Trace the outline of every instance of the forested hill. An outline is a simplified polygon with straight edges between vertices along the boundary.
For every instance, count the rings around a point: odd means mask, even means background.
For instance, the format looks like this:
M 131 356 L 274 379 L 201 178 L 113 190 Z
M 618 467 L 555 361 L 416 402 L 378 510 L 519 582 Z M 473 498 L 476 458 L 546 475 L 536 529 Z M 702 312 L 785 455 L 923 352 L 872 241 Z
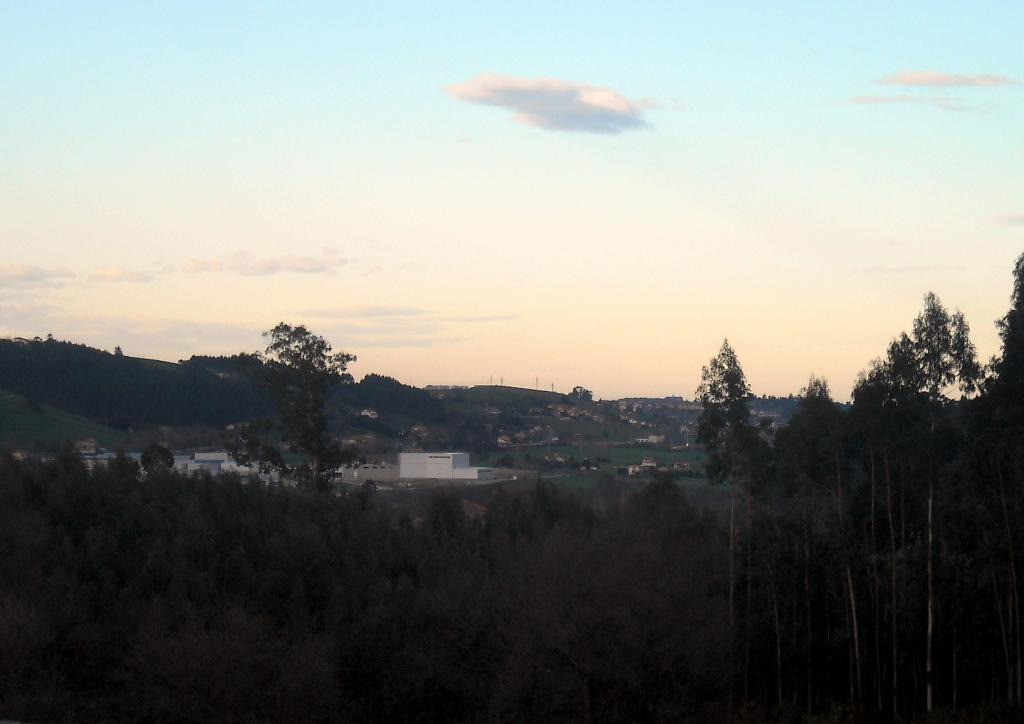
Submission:
M 114 354 L 83 345 L 48 338 L 44 340 L 0 339 L 0 389 L 23 395 L 33 404 L 45 404 L 122 429 L 132 426 L 157 424 L 177 426 L 202 424 L 216 426 L 268 414 L 273 410 L 266 394 L 247 372 L 260 363 L 252 357 L 243 355 L 227 358 L 198 357 L 178 364 Z
M 0 339 L 0 390 L 23 396 L 34 406 L 47 405 L 120 429 L 150 425 L 188 426 L 199 425 L 215 427 L 275 414 L 275 407 L 260 380 L 263 364 L 256 355 L 242 354 L 221 357 L 195 356 L 178 363 L 131 357 L 65 341 L 49 340 Z M 368 407 L 427 423 L 436 423 L 446 419 L 444 405 L 424 390 L 403 384 L 392 378 L 369 373 L 359 384 L 336 384 L 329 403 L 342 414 Z M 343 380 L 352 382 L 351 376 L 345 374 Z
M 358 384 L 344 385 L 336 385 L 332 392 L 331 402 L 336 405 L 345 406 L 356 410 L 368 407 L 401 415 L 422 422 L 433 423 L 445 420 L 445 409 L 443 403 L 425 390 L 404 384 L 393 378 L 375 374 L 368 374 Z

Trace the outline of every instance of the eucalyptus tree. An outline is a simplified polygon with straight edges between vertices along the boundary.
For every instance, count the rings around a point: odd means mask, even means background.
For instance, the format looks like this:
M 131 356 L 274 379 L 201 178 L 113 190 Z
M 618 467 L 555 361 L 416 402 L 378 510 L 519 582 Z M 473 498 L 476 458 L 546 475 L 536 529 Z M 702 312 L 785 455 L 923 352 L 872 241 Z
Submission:
M 933 708 L 933 646 L 936 611 L 934 580 L 935 498 L 935 482 L 938 474 L 937 423 L 949 399 L 947 394 L 957 387 L 963 396 L 974 392 L 981 374 L 966 320 L 960 311 L 949 312 L 934 293 L 930 292 L 924 297 L 924 308 L 914 320 L 911 335 L 903 333 L 890 343 L 885 360 L 876 361 L 868 375 L 859 382 L 853 398 L 870 399 L 903 420 L 904 433 L 913 431 L 916 417 L 926 429 L 925 439 L 914 446 L 927 478 L 926 515 L 926 597 L 925 708 L 930 713 Z M 892 491 L 889 487 L 890 537 L 892 546 L 893 648 L 893 706 L 896 707 L 896 569 L 895 534 L 892 511 Z
M 945 392 L 955 384 L 965 396 L 975 390 L 980 370 L 966 320 L 961 312 L 949 313 L 934 294 L 930 292 L 926 295 L 924 309 L 915 319 L 913 325 L 913 337 L 920 373 L 920 389 L 927 397 L 929 416 L 929 437 L 932 444 L 932 468 L 928 477 L 927 518 L 927 627 L 926 650 L 926 712 L 931 713 L 933 706 L 933 644 L 935 623 L 934 556 L 934 535 L 935 459 L 934 440 L 938 410 L 946 400 Z
M 357 359 L 354 355 L 343 352 L 333 352 L 332 347 L 324 338 L 314 334 L 303 325 L 293 326 L 282 322 L 263 334 L 270 341 L 263 355 L 266 378 L 279 409 L 282 433 L 292 450 L 309 456 L 308 478 L 317 489 L 325 491 L 330 487 L 327 470 L 341 461 L 341 448 L 327 436 L 327 395 L 332 384 L 352 380 L 346 371 L 348 365 Z
M 801 393 L 795 413 L 776 438 L 779 477 L 791 516 L 798 516 L 799 539 L 793 545 L 803 551 L 803 575 L 806 695 L 808 711 L 813 705 L 813 669 L 812 664 L 814 633 L 812 623 L 813 589 L 822 588 L 827 592 L 832 581 L 841 593 L 849 636 L 849 698 L 853 700 L 863 696 L 860 621 L 852 561 L 853 529 L 849 522 L 849 421 L 832 397 L 826 380 L 812 376 Z M 816 539 L 821 540 L 830 552 L 822 560 L 837 563 L 821 581 L 812 580 L 811 542 Z
M 726 339 L 718 353 L 702 368 L 701 381 L 696 391 L 696 397 L 703 409 L 698 422 L 698 443 L 704 446 L 707 458 L 706 473 L 710 483 L 730 485 L 729 542 L 729 618 L 730 640 L 729 660 L 730 664 L 729 701 L 730 716 L 733 707 L 735 668 L 735 590 L 736 584 L 735 547 L 737 531 L 735 516 L 735 493 L 737 483 L 746 487 L 748 504 L 748 528 L 750 507 L 749 500 L 750 485 L 754 474 L 752 454 L 757 440 L 757 430 L 750 423 L 748 400 L 751 390 L 735 352 Z
M 991 474 L 985 478 L 994 480 L 999 514 L 995 527 L 1000 529 L 1003 540 L 1003 553 L 1007 580 L 1003 586 L 1008 594 L 1006 625 L 1001 627 L 1007 679 L 1007 697 L 1011 702 L 1024 703 L 1024 656 L 1022 652 L 1022 621 L 1016 553 L 1024 538 L 1021 517 L 1024 513 L 1024 387 L 1024 253 L 1017 258 L 1014 268 L 1010 310 L 996 323 L 1002 343 L 1000 354 L 990 364 L 991 377 L 984 382 L 984 394 L 979 403 L 974 433 L 984 442 L 977 447 L 983 451 L 983 465 Z M 999 584 L 993 564 L 992 581 L 998 592 Z

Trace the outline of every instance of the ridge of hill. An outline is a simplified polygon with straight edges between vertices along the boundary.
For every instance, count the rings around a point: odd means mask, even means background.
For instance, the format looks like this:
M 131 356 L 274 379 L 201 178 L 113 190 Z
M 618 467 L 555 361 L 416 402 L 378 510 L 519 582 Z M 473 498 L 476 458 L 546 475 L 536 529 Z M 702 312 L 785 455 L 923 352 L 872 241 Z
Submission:
M 219 426 L 269 413 L 271 408 L 269 400 L 253 379 L 244 374 L 245 355 L 227 358 L 240 375 L 210 368 L 204 358 L 175 363 L 126 356 L 68 342 L 48 338 L 44 340 L 0 339 L 0 388 L 25 397 L 33 405 L 47 405 L 123 430 L 140 425 L 208 425 Z

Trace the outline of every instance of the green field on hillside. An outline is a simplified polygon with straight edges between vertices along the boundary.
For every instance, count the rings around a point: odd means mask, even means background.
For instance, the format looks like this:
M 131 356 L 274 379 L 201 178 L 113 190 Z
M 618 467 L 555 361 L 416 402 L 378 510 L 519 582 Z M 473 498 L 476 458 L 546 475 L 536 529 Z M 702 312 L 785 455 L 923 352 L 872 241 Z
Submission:
M 505 403 L 523 401 L 539 404 L 554 404 L 565 402 L 565 396 L 561 393 L 525 388 L 490 385 L 479 385 L 465 390 L 454 391 L 450 394 L 451 398 L 457 400 L 461 396 L 464 400 L 482 403 Z
M 0 390 L 0 446 L 54 447 L 62 443 L 85 438 L 94 438 L 100 446 L 115 447 L 124 443 L 127 436 L 123 433 L 86 418 L 59 410 L 46 405 L 32 406 L 24 397 Z
M 636 447 L 592 445 L 574 446 L 562 445 L 558 446 L 527 446 L 499 451 L 491 456 L 492 460 L 509 454 L 515 461 L 514 467 L 530 467 L 548 456 L 560 455 L 567 460 L 570 456 L 581 462 L 588 457 L 594 465 L 601 465 L 597 458 L 605 458 L 612 462 L 603 464 L 619 467 L 638 464 L 645 458 L 651 458 L 659 465 L 670 466 L 677 462 L 688 462 L 694 472 L 701 472 L 704 462 L 704 450 L 698 446 L 679 450 L 672 450 L 648 447 Z

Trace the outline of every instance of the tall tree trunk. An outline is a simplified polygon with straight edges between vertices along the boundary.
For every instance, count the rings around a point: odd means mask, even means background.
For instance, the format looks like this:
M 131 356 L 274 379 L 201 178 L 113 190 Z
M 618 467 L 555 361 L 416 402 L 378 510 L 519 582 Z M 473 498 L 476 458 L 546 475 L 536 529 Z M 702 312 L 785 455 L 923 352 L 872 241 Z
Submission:
M 926 714 L 930 716 L 933 709 L 933 684 L 932 680 L 933 666 L 932 655 L 935 611 L 934 599 L 933 520 L 934 476 L 929 476 L 927 511 L 927 619 L 926 662 L 925 670 L 926 678 Z
M 812 644 L 813 638 L 811 608 L 812 604 L 811 595 L 808 524 L 805 517 L 804 532 L 804 556 L 805 560 L 804 575 L 805 608 L 806 622 L 806 672 L 807 706 L 808 715 L 812 713 L 813 703 L 812 672 Z
M 877 707 L 879 711 L 883 708 L 882 689 L 882 671 L 880 645 L 881 614 L 879 600 L 880 582 L 878 572 L 878 546 L 877 542 L 875 509 L 876 505 L 876 472 L 875 459 L 873 447 L 869 445 L 870 475 L 871 486 L 870 493 L 870 528 L 872 551 L 872 598 L 874 622 L 875 683 Z
M 1000 500 L 1009 557 L 1009 563 L 1012 612 L 1008 612 L 1011 616 L 1011 634 L 1015 636 L 1015 669 L 1016 675 L 1014 684 L 1010 684 L 1012 689 L 1015 683 L 1015 695 L 1011 700 L 1019 704 L 1022 700 L 1024 693 L 1022 689 L 1022 671 L 1021 644 L 1021 625 L 1019 599 L 1019 592 L 1016 575 L 1015 550 L 1012 530 L 1010 526 L 1003 475 L 1001 466 L 996 465 L 999 484 Z
M 859 700 L 862 693 L 859 633 L 859 628 L 851 568 L 849 561 L 849 552 L 843 554 L 845 561 L 846 587 L 848 591 L 852 627 L 853 645 L 852 654 L 856 685 L 856 698 L 853 694 L 854 677 L 851 676 L 851 699 Z M 841 542 L 845 545 L 845 534 L 841 462 L 838 449 L 834 449 L 833 453 L 835 472 L 838 529 Z
M 773 587 L 772 601 L 775 635 L 776 661 L 776 667 L 777 705 L 781 709 L 783 702 L 782 667 L 781 642 L 781 631 L 777 595 Z
M 957 636 L 958 630 L 955 624 L 953 630 L 952 655 L 952 707 L 956 711 L 958 703 L 958 681 Z
M 752 513 L 751 492 L 748 484 L 746 491 L 745 535 L 746 539 L 746 564 L 744 634 L 745 642 L 744 665 L 744 700 L 749 702 L 750 643 L 751 638 L 750 631 L 752 588 L 752 544 L 751 523 Z
M 847 655 L 848 669 L 847 673 L 848 693 L 848 700 L 852 706 L 855 699 L 855 667 L 852 635 L 848 635 L 848 650 Z M 851 615 L 848 596 L 844 594 L 844 613 L 847 634 L 852 633 Z M 844 581 L 842 587 L 845 592 L 846 586 Z
M 1005 669 L 1007 684 L 1007 700 L 1013 703 L 1014 697 L 1014 685 L 1013 666 L 1011 657 L 1007 631 L 1004 619 L 999 587 L 994 565 L 990 564 L 990 571 L 993 584 L 993 589 L 1001 635 L 1001 639 L 1004 652 Z
M 859 627 L 855 593 L 853 583 L 852 571 L 848 563 L 846 569 L 847 585 L 849 596 L 852 623 L 853 643 L 853 647 L 856 675 L 857 698 L 858 702 L 862 699 L 861 663 L 860 656 L 860 646 Z
M 898 571 L 892 483 L 888 452 L 887 447 L 883 452 L 883 463 L 887 486 L 887 500 L 891 555 L 890 565 L 891 569 L 891 659 L 891 683 L 892 689 L 891 696 L 892 712 L 894 716 L 898 716 L 898 693 L 897 652 L 898 648 L 897 639 L 897 585 Z
M 729 682 L 728 711 L 729 721 L 732 721 L 734 705 L 735 663 L 735 606 L 734 602 L 735 594 L 735 484 L 730 481 L 729 549 L 729 629 L 730 633 L 728 659 L 729 663 Z

